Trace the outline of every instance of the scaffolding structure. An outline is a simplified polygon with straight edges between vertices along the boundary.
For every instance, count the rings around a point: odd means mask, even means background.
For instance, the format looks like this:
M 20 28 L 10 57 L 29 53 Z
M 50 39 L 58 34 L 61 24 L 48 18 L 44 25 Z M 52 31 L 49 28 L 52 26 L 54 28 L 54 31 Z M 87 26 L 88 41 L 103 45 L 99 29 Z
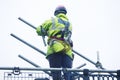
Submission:
M 31 61 L 21 55 L 19 55 L 17 56 L 29 63 L 35 67 L 36 68 L 29 68 L 13 67 L 0 67 L 0 72 L 1 70 L 5 71 L 3 75 L 4 80 L 52 80 L 51 73 L 49 72 L 54 71 L 61 71 L 63 73 L 68 71 L 72 73 L 70 77 L 73 79 L 71 80 L 120 80 L 120 70 L 106 70 L 102 65 L 99 60 L 99 53 L 98 56 L 98 60 L 99 61 L 95 62 L 84 56 L 75 50 L 71 50 L 74 51 L 72 52 L 83 58 L 89 62 L 99 69 L 97 70 L 93 70 L 85 69 L 81 70 L 80 68 L 86 65 L 87 64 L 84 64 L 80 66 L 75 69 L 67 68 L 42 68 L 38 65 Z M 21 42 L 28 46 L 37 51 L 45 56 L 46 54 L 46 53 L 36 47 L 32 45 L 26 41 L 22 39 L 14 34 L 11 33 L 10 35 Z M 18 19 L 28 25 L 34 29 L 36 29 L 36 27 L 31 24 L 23 19 L 19 17 Z M 46 46 L 44 38 L 46 37 L 42 36 L 43 40 L 43 42 Z M 64 80 L 65 80 L 63 76 L 64 76 L 62 73 L 61 79 Z M 1 77 L 1 73 L 0 75 Z
M 79 69 L 75 69 L 65 68 L 67 69 L 61 68 L 27 68 L 11 67 L 0 67 L 0 70 L 9 70 L 9 72 L 4 72 L 4 80 L 52 80 L 52 79 L 51 75 L 48 74 L 42 71 L 49 71 L 47 72 L 52 71 L 60 71 L 64 73 L 65 72 L 69 71 L 73 74 L 71 74 L 72 80 L 120 80 L 120 70 L 96 70 L 82 69 L 84 70 Z M 62 80 L 64 80 L 64 77 L 60 76 L 62 77 Z

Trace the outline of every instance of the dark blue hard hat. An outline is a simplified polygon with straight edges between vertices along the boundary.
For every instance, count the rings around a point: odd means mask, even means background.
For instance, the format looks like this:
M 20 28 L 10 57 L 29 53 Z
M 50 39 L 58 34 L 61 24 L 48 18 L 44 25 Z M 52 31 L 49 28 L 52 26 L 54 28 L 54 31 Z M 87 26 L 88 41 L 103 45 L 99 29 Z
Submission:
M 55 16 L 60 13 L 66 14 L 67 12 L 66 8 L 63 6 L 58 6 L 55 10 L 54 14 Z

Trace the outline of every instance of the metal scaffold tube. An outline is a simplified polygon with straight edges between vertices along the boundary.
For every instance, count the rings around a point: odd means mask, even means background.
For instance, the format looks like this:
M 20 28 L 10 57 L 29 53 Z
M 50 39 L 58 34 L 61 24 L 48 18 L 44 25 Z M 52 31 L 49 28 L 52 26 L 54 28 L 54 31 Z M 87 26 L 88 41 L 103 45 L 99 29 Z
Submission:
M 21 55 L 18 55 L 18 57 L 19 57 L 32 65 L 37 68 L 41 68 L 42 67 L 38 65 L 29 60 Z M 50 75 L 52 74 L 46 71 L 43 71 L 49 75 Z
M 18 57 L 29 63 L 35 67 L 40 67 L 40 66 L 34 63 L 21 55 L 18 55 Z
M 84 56 L 73 49 L 72 51 L 86 60 L 95 65 L 96 65 L 96 63 Z
M 36 27 L 31 24 L 25 20 L 20 17 L 18 19 L 31 27 L 36 30 Z M 43 42 L 46 47 L 46 45 L 45 36 L 42 36 Z
M 32 45 L 25 41 L 13 34 L 10 34 L 11 36 L 22 42 L 28 46 L 39 52 L 44 55 L 46 55 L 45 52 L 44 52 L 41 50 Z
M 81 69 L 83 70 L 79 69 L 65 68 L 39 68 L 41 67 L 35 68 L 21 67 L 0 67 L 0 70 L 14 70 L 16 68 L 20 69 L 18 70 L 31 71 L 65 71 L 78 72 L 83 72 L 85 70 L 89 70 L 87 71 L 94 73 L 92 72 L 96 72 L 99 73 L 97 72 L 102 73 L 118 73 L 116 72 L 120 70 L 95 70 L 89 69 L 91 70 L 87 69 Z

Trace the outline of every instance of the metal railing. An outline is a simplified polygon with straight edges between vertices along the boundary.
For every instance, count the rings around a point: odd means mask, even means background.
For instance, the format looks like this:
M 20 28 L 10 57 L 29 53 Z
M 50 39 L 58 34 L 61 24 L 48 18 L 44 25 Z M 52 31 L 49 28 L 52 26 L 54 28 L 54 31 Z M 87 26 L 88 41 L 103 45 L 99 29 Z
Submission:
M 79 69 L 75 69 L 65 68 L 66 69 L 62 68 L 27 68 L 11 67 L 0 67 L 0 70 L 11 70 L 8 72 L 4 72 L 4 80 L 52 80 L 51 76 L 48 74 L 44 72 L 41 71 L 49 71 L 47 72 L 52 71 L 62 71 L 63 73 L 67 71 L 69 71 L 73 74 L 71 74 L 72 80 L 120 80 L 120 70 L 96 70 L 82 69 L 84 70 Z M 30 72 L 25 72 L 25 71 L 29 71 Z M 64 78 L 62 79 L 64 80 Z
M 49 75 L 42 72 L 20 72 L 20 74 L 15 74 L 12 72 L 4 72 L 4 80 L 41 80 L 39 79 L 44 80 L 50 80 L 50 76 Z

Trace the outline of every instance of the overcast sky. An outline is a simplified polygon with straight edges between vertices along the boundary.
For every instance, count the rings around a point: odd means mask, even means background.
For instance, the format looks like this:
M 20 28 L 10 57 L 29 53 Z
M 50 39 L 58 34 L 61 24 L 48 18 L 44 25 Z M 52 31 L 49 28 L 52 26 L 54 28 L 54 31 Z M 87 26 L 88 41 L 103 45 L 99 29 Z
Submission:
M 10 35 L 12 33 L 31 44 L 43 51 L 46 52 L 46 48 L 43 43 L 41 37 L 37 36 L 35 30 L 30 27 L 19 20 L 18 19 L 19 16 L 32 24 L 37 27 L 38 26 L 44 22 L 44 20 L 48 19 L 52 17 L 55 9 L 58 5 L 65 5 L 68 11 L 67 15 L 72 23 L 73 27 L 73 33 L 72 37 L 74 44 L 74 50 L 78 51 L 78 52 L 91 60 L 95 62 L 97 62 L 97 51 L 99 51 L 100 61 L 102 64 L 104 68 L 112 70 L 120 69 L 120 17 L 120 0 L 0 0 L 0 34 L 0 55 L 1 53 L 0 60 L 0 67 L 13 67 L 17 66 L 22 67 L 35 67 L 18 57 L 18 55 L 21 55 L 37 64 L 42 67 L 49 67 L 48 61 L 45 58 L 42 54 L 27 46 Z M 84 63 L 88 64 L 82 68 L 95 69 L 96 69 L 96 67 L 87 61 L 75 54 L 75 57 L 73 65 L 74 68 Z

